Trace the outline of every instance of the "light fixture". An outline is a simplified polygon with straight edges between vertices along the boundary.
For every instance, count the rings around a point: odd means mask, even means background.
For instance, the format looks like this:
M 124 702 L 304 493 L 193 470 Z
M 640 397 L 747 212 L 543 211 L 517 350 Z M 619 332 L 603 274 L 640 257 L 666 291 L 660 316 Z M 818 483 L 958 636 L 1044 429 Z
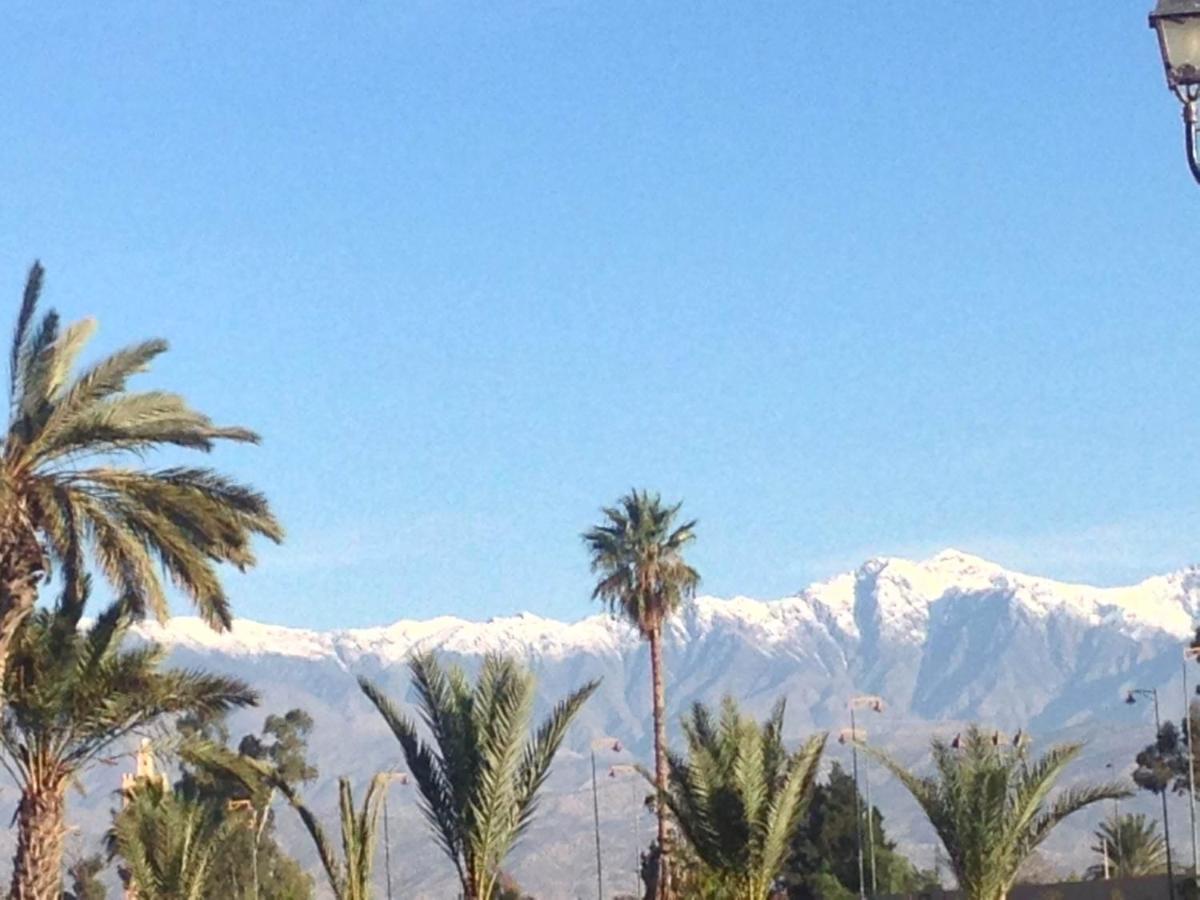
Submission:
M 1174 92 L 1183 105 L 1186 149 L 1189 166 L 1195 180 L 1200 184 L 1200 162 L 1197 150 L 1197 101 L 1200 97 L 1200 0 L 1159 0 L 1149 19 L 1149 23 L 1157 35 L 1168 87 Z

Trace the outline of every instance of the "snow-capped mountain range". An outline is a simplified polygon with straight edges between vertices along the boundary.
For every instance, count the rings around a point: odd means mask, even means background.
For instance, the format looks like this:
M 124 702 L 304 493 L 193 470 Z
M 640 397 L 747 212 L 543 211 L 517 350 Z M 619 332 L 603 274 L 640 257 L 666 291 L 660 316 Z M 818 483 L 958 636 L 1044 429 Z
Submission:
M 713 693 L 729 692 L 765 708 L 786 688 L 798 725 L 824 727 L 834 723 L 846 695 L 863 691 L 885 695 L 896 712 L 924 721 L 985 716 L 1003 727 L 1059 728 L 1102 715 L 1131 680 L 1157 683 L 1174 672 L 1157 666 L 1161 651 L 1191 637 L 1200 609 L 1200 570 L 1189 569 L 1128 587 L 1096 588 L 1017 573 L 969 554 L 948 550 L 922 562 L 880 557 L 790 597 L 772 601 L 698 597 L 666 629 L 671 682 L 693 689 L 672 692 L 677 708 Z M 447 616 L 424 621 L 403 620 L 386 627 L 323 632 L 238 621 L 230 633 L 214 633 L 195 618 L 178 617 L 163 626 L 145 624 L 140 633 L 186 655 L 262 665 L 326 665 L 343 671 L 396 672 L 414 649 L 430 649 L 467 659 L 492 651 L 517 654 L 547 676 L 547 694 L 561 692 L 560 671 L 626 677 L 645 664 L 644 648 L 632 627 L 603 613 L 568 624 L 526 613 L 479 623 Z M 640 682 L 632 678 L 628 703 L 639 704 Z M 593 708 L 615 701 L 611 686 Z
M 715 701 L 727 693 L 760 715 L 780 696 L 788 697 L 788 734 L 795 739 L 816 729 L 836 731 L 846 725 L 846 701 L 857 693 L 879 694 L 888 708 L 865 723 L 872 741 L 918 763 L 931 731 L 954 729 L 963 721 L 980 720 L 1006 730 L 1024 728 L 1042 740 L 1089 738 L 1089 756 L 1076 775 L 1097 778 L 1131 768 L 1133 753 L 1151 737 L 1148 709 L 1122 703 L 1129 687 L 1159 688 L 1165 716 L 1182 714 L 1182 648 L 1190 638 L 1200 611 L 1200 570 L 1184 570 L 1127 587 L 1098 588 L 1021 574 L 965 553 L 948 550 L 919 562 L 883 557 L 778 601 L 697 597 L 669 624 L 666 645 L 668 705 L 672 724 L 694 700 Z M 168 646 L 175 661 L 239 675 L 263 691 L 263 709 L 236 722 L 236 733 L 253 728 L 266 712 L 304 706 L 318 722 L 311 746 L 324 778 L 312 791 L 316 803 L 330 805 L 332 776 L 346 772 L 360 778 L 398 764 L 398 748 L 358 690 L 353 675 L 366 674 L 403 702 L 410 700 L 404 661 L 415 648 L 432 649 L 469 665 L 490 650 L 516 654 L 537 672 L 543 707 L 589 677 L 603 677 L 602 687 L 581 715 L 562 753 L 537 825 L 513 858 L 515 874 L 542 900 L 580 896 L 594 886 L 588 751 L 602 736 L 621 740 L 623 753 L 601 752 L 601 764 L 649 759 L 651 734 L 647 649 L 629 626 L 602 614 L 568 624 L 525 613 L 480 623 L 447 617 L 375 628 L 322 632 L 238 620 L 230 633 L 216 634 L 192 617 L 139 626 L 139 634 Z M 393 797 L 393 858 L 405 860 L 400 897 L 446 897 L 451 871 L 427 839 L 412 796 Z M 637 822 L 636 788 L 615 779 L 604 784 L 602 834 L 614 891 L 631 886 L 634 844 L 650 834 L 649 820 Z M 874 795 L 893 829 L 928 862 L 932 846 L 916 812 L 898 788 L 884 779 Z M 1064 830 L 1050 850 L 1063 865 L 1084 865 L 1091 819 Z M 97 816 L 107 808 L 94 800 L 75 805 Z M 307 852 L 305 840 L 289 827 L 289 843 Z M 845 753 L 831 741 L 829 757 Z
M 796 639 L 818 631 L 840 644 L 858 643 L 866 636 L 918 647 L 928 639 L 937 617 L 961 605 L 973 609 L 983 599 L 1006 604 L 1037 621 L 1068 617 L 1093 627 L 1110 627 L 1135 639 L 1154 631 L 1182 638 L 1192 633 L 1200 600 L 1200 570 L 1192 569 L 1149 579 L 1130 587 L 1101 588 L 1067 583 L 1014 572 L 975 556 L 949 549 L 921 562 L 886 557 L 869 560 L 856 570 L 811 586 L 794 596 L 767 602 L 741 597 L 726 600 L 702 595 L 689 604 L 684 616 L 671 622 L 674 637 L 696 639 L 719 630 L 731 630 L 764 646 L 804 650 L 793 645 Z M 175 617 L 164 626 L 148 623 L 140 628 L 145 636 L 168 645 L 231 656 L 270 655 L 312 659 L 342 659 L 348 664 L 368 656 L 399 663 L 413 650 L 427 647 L 470 656 L 496 650 L 532 657 L 562 658 L 575 653 L 625 652 L 638 638 L 628 626 L 605 614 L 567 623 L 526 613 L 478 622 L 447 616 L 426 620 L 401 620 L 389 626 L 324 632 L 238 620 L 231 632 L 215 633 L 195 617 Z

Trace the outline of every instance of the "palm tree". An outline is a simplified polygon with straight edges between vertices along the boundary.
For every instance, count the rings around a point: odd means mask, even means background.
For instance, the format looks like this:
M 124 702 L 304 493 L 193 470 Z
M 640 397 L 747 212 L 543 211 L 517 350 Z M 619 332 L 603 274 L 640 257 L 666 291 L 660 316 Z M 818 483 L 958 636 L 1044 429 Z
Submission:
M 306 806 L 293 786 L 282 779 L 273 784 L 289 801 L 298 813 L 316 848 L 335 900 L 369 900 L 375 847 L 377 843 L 378 821 L 390 775 L 381 773 L 375 775 L 369 785 L 361 809 L 356 809 L 350 781 L 344 777 L 339 779 L 339 811 L 342 849 L 340 858 L 314 813 Z
M 727 895 L 742 900 L 766 900 L 785 863 L 818 770 L 826 736 L 816 735 L 792 755 L 783 747 L 782 734 L 785 703 L 779 700 L 764 725 L 741 713 L 733 699 L 726 696 L 717 719 L 703 703 L 696 703 L 682 725 L 688 749 L 686 757 L 669 753 L 670 787 L 666 800 L 682 834 L 704 867 L 718 880 Z
M 174 467 L 150 471 L 139 464 L 150 451 L 169 446 L 208 451 L 219 441 L 257 442 L 257 435 L 243 428 L 218 426 L 175 394 L 156 391 L 129 393 L 125 385 L 168 347 L 161 339 L 140 343 L 104 358 L 72 378 L 78 356 L 96 327 L 93 320 L 83 320 L 60 330 L 58 316 L 52 309 L 35 322 L 44 269 L 35 263 L 28 276 L 10 353 L 10 410 L 0 450 L 0 684 L 15 633 L 34 608 L 38 588 L 54 566 L 60 570 L 68 607 L 82 602 L 75 586 L 90 554 L 122 603 L 139 615 L 148 610 L 161 619 L 167 615 L 167 603 L 156 561 L 195 605 L 200 615 L 214 628 L 229 628 L 232 614 L 215 567 L 227 562 L 243 570 L 255 563 L 249 540 L 256 533 L 278 542 L 284 534 L 261 494 L 205 468 Z
M 71 881 L 71 888 L 63 893 L 62 900 L 106 900 L 107 891 L 99 876 L 108 865 L 102 854 L 93 854 L 86 857 L 78 858 L 68 867 L 67 871 Z
M 1128 814 L 1121 816 L 1110 816 L 1095 833 L 1096 842 L 1091 849 L 1102 859 L 1107 859 L 1107 873 L 1103 861 L 1089 868 L 1088 877 L 1096 879 L 1105 877 L 1124 878 L 1161 874 L 1166 871 L 1166 845 L 1155 821 L 1142 814 Z
M 664 622 L 675 614 L 684 599 L 693 595 L 701 577 L 684 559 L 681 551 L 694 540 L 695 520 L 676 526 L 675 521 L 682 504 L 664 505 L 659 495 L 634 489 L 619 500 L 617 506 L 602 509 L 605 521 L 582 534 L 591 558 L 591 570 L 600 576 L 592 595 L 606 604 L 610 611 L 630 621 L 650 646 L 655 748 L 655 783 L 657 791 L 658 845 L 661 849 L 656 892 L 661 899 L 671 896 L 666 798 L 668 783 L 662 632 Z
M 419 739 L 415 724 L 370 682 L 360 677 L 359 685 L 381 714 L 399 742 L 409 769 L 423 798 L 423 811 L 439 844 L 451 860 L 460 879 L 465 900 L 491 900 L 507 854 L 527 828 L 536 810 L 537 796 L 571 721 L 599 684 L 593 680 L 558 702 L 532 735 L 528 734 L 536 685 L 531 674 L 510 659 L 493 654 L 486 656 L 474 687 L 459 667 L 444 669 L 431 654 L 419 654 L 409 662 L 422 716 L 432 735 L 433 745 Z
M 138 900 L 201 900 L 210 887 L 215 866 L 229 824 L 223 803 L 191 796 L 171 789 L 161 782 L 147 780 L 138 784 L 124 795 L 124 806 L 115 817 L 108 839 L 110 856 L 120 856 L 125 864 L 119 869 L 126 887 L 134 889 Z
M 60 890 L 67 789 L 117 741 L 169 714 L 218 712 L 255 703 L 257 695 L 240 681 L 190 670 L 161 668 L 165 650 L 152 644 L 122 651 L 121 645 L 131 621 L 122 604 L 114 604 L 86 631 L 58 610 L 39 610 L 27 619 L 17 636 L 6 677 L 7 704 L 0 713 L 0 763 L 12 776 L 21 790 L 16 816 L 17 838 L 11 887 L 13 900 L 57 900 Z
M 916 776 L 880 750 L 867 749 L 901 781 L 921 807 L 941 841 L 965 900 L 1003 900 L 1012 885 L 1022 862 L 1046 839 L 1053 828 L 1070 815 L 1094 803 L 1129 796 L 1131 792 L 1120 784 L 1086 785 L 1064 789 L 1051 801 L 1049 795 L 1062 774 L 1081 751 L 1082 744 L 1062 744 L 1051 747 L 1039 760 L 1029 761 L 1021 747 L 1015 748 L 972 725 L 965 734 L 949 743 L 936 738 L 932 743 L 935 777 Z

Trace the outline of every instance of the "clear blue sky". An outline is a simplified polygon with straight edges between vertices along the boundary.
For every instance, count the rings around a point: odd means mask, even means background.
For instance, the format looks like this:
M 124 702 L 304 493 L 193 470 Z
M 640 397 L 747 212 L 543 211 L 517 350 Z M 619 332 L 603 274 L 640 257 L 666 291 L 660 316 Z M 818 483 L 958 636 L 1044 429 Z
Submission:
M 4 139 L 0 140 L 0 283 L 14 310 L 25 268 L 37 256 L 48 266 L 47 298 L 67 316 L 97 315 L 103 349 L 159 334 L 174 344 L 147 384 L 180 390 L 218 418 L 259 428 L 263 447 L 221 451 L 212 461 L 269 491 L 291 535 L 285 548 L 264 550 L 259 572 L 229 582 L 239 615 L 329 628 L 449 612 L 479 618 L 527 609 L 569 619 L 589 612 L 587 563 L 577 536 L 627 486 L 656 487 L 702 520 L 694 556 L 710 593 L 779 596 L 876 553 L 925 554 L 950 544 L 1043 574 L 1116 583 L 1200 560 L 1197 233 L 1200 193 L 1185 170 L 1176 101 L 1167 94 L 1142 2 L 776 4 L 437 3 L 9 4 L 2 14 Z

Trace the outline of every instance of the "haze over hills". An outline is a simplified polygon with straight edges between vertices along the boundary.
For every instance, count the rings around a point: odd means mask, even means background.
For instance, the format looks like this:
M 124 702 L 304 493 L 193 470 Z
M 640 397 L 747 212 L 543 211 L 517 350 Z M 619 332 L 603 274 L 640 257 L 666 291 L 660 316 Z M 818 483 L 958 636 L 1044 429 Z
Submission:
M 1130 769 L 1134 752 L 1152 737 L 1148 709 L 1123 704 L 1124 692 L 1132 686 L 1163 688 L 1164 717 L 1182 715 L 1180 645 L 1191 637 L 1200 606 L 1200 571 L 1190 569 L 1119 588 L 1098 588 L 1024 575 L 958 551 L 948 550 L 921 562 L 882 557 L 779 601 L 698 597 L 667 628 L 668 702 L 673 733 L 680 713 L 695 700 L 715 701 L 727 692 L 760 715 L 781 695 L 788 697 L 788 737 L 845 727 L 845 701 L 856 693 L 879 693 L 889 704 L 883 716 L 868 716 L 871 741 L 917 763 L 931 730 L 953 731 L 962 721 L 979 720 L 1001 729 L 1032 731 L 1038 744 L 1065 736 L 1090 739 L 1088 755 L 1074 774 L 1103 780 L 1108 761 L 1118 770 Z M 541 707 L 584 680 L 602 676 L 604 684 L 577 721 L 560 757 L 536 826 L 512 858 L 515 875 L 540 899 L 581 896 L 594 889 L 588 750 L 605 735 L 621 739 L 623 752 L 600 751 L 600 765 L 650 759 L 651 732 L 647 650 L 630 627 L 603 614 L 569 624 L 525 614 L 480 623 L 445 617 L 377 628 L 322 632 L 238 621 L 228 634 L 216 634 L 191 617 L 140 626 L 139 633 L 169 646 L 175 661 L 239 675 L 264 692 L 264 709 L 238 718 L 234 734 L 255 727 L 265 713 L 302 705 L 318 722 L 311 744 L 323 778 L 313 792 L 316 805 L 332 811 L 333 776 L 347 772 L 361 779 L 376 770 L 400 766 L 398 748 L 354 683 L 360 673 L 377 680 L 398 699 L 410 700 L 404 660 L 413 649 L 435 649 L 468 665 L 490 651 L 507 652 L 526 659 L 538 673 Z M 451 872 L 426 836 L 411 788 L 398 788 L 392 799 L 392 854 L 400 897 L 448 897 Z M 604 779 L 602 805 L 606 868 L 613 890 L 632 886 L 635 842 L 650 839 L 650 817 L 635 821 L 639 788 L 629 779 Z M 929 836 L 903 791 L 876 771 L 876 800 L 893 831 L 928 864 Z M 1063 866 L 1083 867 L 1093 817 L 1069 822 L 1048 851 Z M 110 800 L 106 772 L 86 798 L 72 800 L 77 816 L 92 816 L 98 834 Z M 289 845 L 307 859 L 308 845 L 286 812 L 281 819 Z M 844 750 L 831 741 L 830 758 L 844 757 Z

